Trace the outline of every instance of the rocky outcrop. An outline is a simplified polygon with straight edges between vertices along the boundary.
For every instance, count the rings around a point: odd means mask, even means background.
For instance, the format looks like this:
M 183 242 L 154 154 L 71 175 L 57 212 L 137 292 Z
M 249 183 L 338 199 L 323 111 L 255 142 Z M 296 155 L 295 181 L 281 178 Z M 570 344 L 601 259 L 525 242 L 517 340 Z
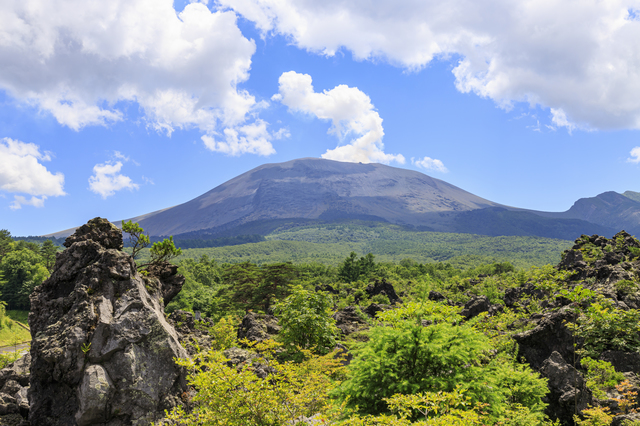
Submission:
M 214 326 L 214 321 L 210 318 L 201 318 L 198 322 L 195 318 L 193 313 L 181 310 L 177 310 L 169 314 L 168 321 L 174 328 L 178 334 L 179 340 L 182 346 L 186 349 L 190 356 L 195 355 L 200 350 L 206 351 L 210 349 L 212 345 L 212 338 L 209 333 L 208 329 Z
M 347 336 L 351 334 L 369 329 L 369 325 L 365 319 L 359 314 L 354 306 L 348 306 L 343 309 L 336 312 L 333 316 L 336 322 L 336 326 L 341 332 L 342 336 Z
M 366 287 L 365 291 L 370 298 L 377 295 L 383 295 L 387 297 L 390 304 L 402 303 L 402 301 L 396 292 L 392 284 L 383 279 L 381 280 L 376 280 L 374 284 L 370 284 Z
M 27 354 L 0 370 L 0 416 L 10 415 L 13 419 L 15 424 L 21 424 L 22 420 L 28 418 L 29 409 L 28 391 L 29 387 L 31 355 Z M 9 420 L 2 416 L 0 423 L 4 425 Z
M 640 269 L 640 241 L 622 230 L 610 239 L 596 235 L 590 236 L 584 235 L 575 241 L 574 246 L 563 253 L 561 261 L 558 265 L 558 269 L 575 272 L 571 280 L 585 280 L 590 279 L 598 281 L 602 285 L 609 285 L 622 280 L 634 280 L 634 275 L 632 271 Z
M 495 314 L 503 309 L 502 305 L 496 304 L 497 305 L 492 305 L 489 300 L 486 296 L 476 296 L 471 299 L 464 305 L 464 309 L 459 314 L 464 317 L 468 320 L 480 314 L 480 313 L 487 312 L 491 315 Z
M 174 358 L 188 356 L 172 326 L 165 319 L 163 302 L 181 287 L 184 280 L 169 266 L 160 266 L 160 277 L 154 276 L 154 269 L 147 275 L 140 275 L 131 256 L 121 251 L 123 245 L 121 231 L 105 219 L 96 218 L 81 227 L 65 242 L 66 250 L 58 256 L 51 276 L 32 292 L 29 321 L 32 337 L 31 356 L 30 421 L 32 425 L 145 425 L 164 416 L 164 411 L 180 403 L 180 396 L 186 388 L 185 372 L 175 364 Z
M 640 353 L 636 352 L 627 352 L 611 350 L 607 350 L 600 354 L 600 360 L 606 361 L 612 364 L 616 371 L 621 372 L 632 372 L 640 376 Z
M 591 391 L 586 387 L 586 383 L 581 373 L 577 371 L 574 367 L 568 364 L 558 352 L 553 352 L 549 358 L 544 361 L 540 369 L 540 375 L 548 379 L 549 393 L 545 398 L 548 403 L 545 413 L 552 419 L 558 419 L 562 424 L 569 425 L 574 425 L 573 415 L 582 411 L 592 402 L 592 398 Z
M 574 339 L 573 335 L 566 325 L 566 323 L 575 321 L 577 314 L 568 307 L 563 307 L 559 311 L 546 314 L 539 319 L 536 327 L 530 330 L 514 335 L 514 340 L 519 344 L 519 349 L 518 358 L 524 357 L 531 366 L 536 369 L 540 368 L 545 361 L 554 352 L 556 352 L 565 359 L 573 360 L 574 352 Z
M 276 317 L 271 315 L 259 314 L 252 312 L 246 314 L 238 328 L 237 335 L 239 339 L 247 339 L 253 342 L 261 342 L 261 341 L 274 338 L 279 332 L 281 328 Z

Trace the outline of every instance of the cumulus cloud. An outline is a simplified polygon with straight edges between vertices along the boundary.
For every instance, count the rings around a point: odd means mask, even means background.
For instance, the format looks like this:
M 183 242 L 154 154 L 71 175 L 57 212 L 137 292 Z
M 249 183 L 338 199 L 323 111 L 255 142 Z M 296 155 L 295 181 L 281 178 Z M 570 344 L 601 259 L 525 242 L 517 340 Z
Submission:
M 47 152 L 41 152 L 40 147 L 32 143 L 26 143 L 8 138 L 2 138 L 0 142 L 0 190 L 5 192 L 27 194 L 32 196 L 28 201 L 24 195 L 15 195 L 11 205 L 11 209 L 20 209 L 22 205 L 31 205 L 35 207 L 43 207 L 47 197 L 66 195 L 64 191 L 64 175 L 60 173 L 51 173 L 41 162 L 51 161 L 51 154 Z
M 330 120 L 332 125 L 328 132 L 343 140 L 350 136 L 356 136 L 346 144 L 327 151 L 322 158 L 340 161 L 359 162 L 372 162 L 389 163 L 393 161 L 404 163 L 405 159 L 401 154 L 388 154 L 384 152 L 382 119 L 376 111 L 369 97 L 359 89 L 341 85 L 321 93 L 314 91 L 311 76 L 290 71 L 282 74 L 279 80 L 279 93 L 271 98 L 281 102 L 291 110 L 313 115 L 322 120 Z
M 103 164 L 96 164 L 93 168 L 94 173 L 89 179 L 89 189 L 93 192 L 99 195 L 104 199 L 115 194 L 116 191 L 126 189 L 131 190 L 139 188 L 139 185 L 132 182 L 131 178 L 120 173 L 123 166 L 121 161 L 115 162 L 107 162 Z
M 112 0 L 108 2 L 56 0 L 7 0 L 0 3 L 0 88 L 16 99 L 52 114 L 58 122 L 75 130 L 92 125 L 107 125 L 127 118 L 119 106 L 134 102 L 140 106 L 148 127 L 170 135 L 178 129 L 196 128 L 206 134 L 214 134 L 221 129 L 235 129 L 252 121 L 251 111 L 258 105 L 254 97 L 237 86 L 248 79 L 252 56 L 255 51 L 255 42 L 244 37 L 237 25 L 235 12 L 219 10 L 212 11 L 203 3 L 189 3 L 182 12 L 176 13 L 172 0 Z
M 264 34 L 278 33 L 285 36 L 300 48 L 330 56 L 342 49 L 349 50 L 358 60 L 383 60 L 411 71 L 419 71 L 435 59 L 459 58 L 453 70 L 457 90 L 492 99 L 502 108 L 508 109 L 517 101 L 553 109 L 552 120 L 555 125 L 567 128 L 608 129 L 640 129 L 640 24 L 637 1 L 627 0 L 592 1 L 558 0 L 539 1 L 475 0 L 426 1 L 402 0 L 391 2 L 384 0 L 327 0 L 320 2 L 313 0 L 217 0 L 220 4 L 233 9 L 255 23 Z
M 640 146 L 636 147 L 634 147 L 630 152 L 630 158 L 627 159 L 628 162 L 635 163 L 640 163 Z
M 425 157 L 421 159 L 417 159 L 411 158 L 411 163 L 414 165 L 424 169 L 429 170 L 435 171 L 443 173 L 447 173 L 448 169 L 444 165 L 442 161 L 437 159 L 433 159 L 425 156 Z

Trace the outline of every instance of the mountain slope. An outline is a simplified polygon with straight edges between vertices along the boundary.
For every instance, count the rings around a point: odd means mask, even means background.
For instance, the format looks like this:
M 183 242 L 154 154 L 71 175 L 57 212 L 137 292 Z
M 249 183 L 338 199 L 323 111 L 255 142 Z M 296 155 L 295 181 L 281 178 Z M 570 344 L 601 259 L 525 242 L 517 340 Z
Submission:
M 500 206 L 445 182 L 414 171 L 377 164 L 346 163 L 314 158 L 307 158 L 276 164 L 266 164 L 243 174 L 188 202 L 143 218 L 134 218 L 152 235 L 178 234 L 207 229 L 213 233 L 257 221 L 295 218 L 331 221 L 337 219 L 358 219 L 384 221 L 392 223 L 428 227 L 434 230 L 450 230 L 451 213 Z
M 623 229 L 632 234 L 640 234 L 640 202 L 632 198 L 634 194 L 640 195 L 640 194 L 627 191 L 632 196 L 627 196 L 612 191 L 608 191 L 594 197 L 578 199 L 568 211 L 557 215 L 558 217 L 583 220 L 604 226 L 610 228 L 619 230 Z

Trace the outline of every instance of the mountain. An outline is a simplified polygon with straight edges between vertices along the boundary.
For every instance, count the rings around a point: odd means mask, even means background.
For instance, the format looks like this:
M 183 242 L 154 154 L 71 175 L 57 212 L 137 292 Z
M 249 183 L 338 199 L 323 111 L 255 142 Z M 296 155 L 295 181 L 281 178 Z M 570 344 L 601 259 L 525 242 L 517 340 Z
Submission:
M 583 220 L 610 228 L 619 230 L 623 229 L 632 234 L 640 235 L 640 193 L 630 191 L 620 194 L 612 191 L 608 191 L 594 197 L 586 198 L 582 198 L 576 201 L 568 211 L 556 215 L 556 217 L 562 218 Z
M 640 202 L 633 197 L 640 197 L 640 193 L 628 191 L 624 194 L 609 192 L 590 198 L 580 199 L 566 212 L 541 212 L 506 206 L 484 199 L 446 182 L 418 172 L 384 165 L 341 162 L 315 158 L 304 158 L 281 163 L 265 164 L 231 179 L 197 198 L 179 205 L 133 218 L 152 236 L 174 235 L 175 239 L 195 239 L 232 238 L 241 235 L 266 235 L 276 229 L 321 223 L 360 221 L 384 222 L 424 231 L 471 233 L 494 236 L 501 235 L 538 236 L 572 240 L 583 234 L 612 235 L 621 229 L 640 234 Z M 72 229 L 50 235 L 60 238 L 72 234 Z
M 152 235 L 179 234 L 207 229 L 212 233 L 221 233 L 230 228 L 237 228 L 251 223 L 287 219 L 320 220 L 324 221 L 345 220 L 359 220 L 382 221 L 398 224 L 430 228 L 434 230 L 448 230 L 454 213 L 490 207 L 496 207 L 500 205 L 472 194 L 441 180 L 435 179 L 418 172 L 379 164 L 348 163 L 314 158 L 307 158 L 282 163 L 262 165 L 233 179 L 190 201 L 139 220 L 140 225 Z

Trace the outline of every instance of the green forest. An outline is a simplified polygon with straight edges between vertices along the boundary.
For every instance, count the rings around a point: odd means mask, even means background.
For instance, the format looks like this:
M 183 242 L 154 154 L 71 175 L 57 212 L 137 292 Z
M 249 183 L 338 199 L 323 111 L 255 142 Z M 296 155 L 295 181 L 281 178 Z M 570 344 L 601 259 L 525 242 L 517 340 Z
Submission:
M 405 231 L 386 226 L 347 225 L 300 228 L 271 233 L 261 242 L 214 248 L 176 249 L 172 238 L 145 249 L 151 243 L 137 224 L 128 224 L 133 238 L 127 248 L 139 266 L 171 258 L 186 281 L 181 291 L 166 307 L 166 315 L 181 327 L 187 313 L 203 315 L 190 339 L 191 358 L 176 360 L 187 369 L 192 393 L 185 396 L 186 406 L 167 413 L 167 420 L 177 425 L 380 425 L 552 425 L 607 426 L 619 415 L 625 425 L 639 424 L 631 415 L 640 409 L 640 379 L 618 370 L 608 353 L 635 354 L 640 350 L 640 241 L 622 232 L 613 238 L 583 236 L 575 242 L 525 237 L 497 237 Z M 2 308 L 29 310 L 29 293 L 51 273 L 59 247 L 48 239 L 41 242 L 14 240 L 7 231 L 0 231 L 0 277 Z M 575 403 L 557 396 L 546 372 L 554 356 L 536 361 L 526 340 L 552 321 L 567 337 L 544 343 L 558 346 L 565 371 L 572 371 L 565 386 L 574 388 Z M 261 338 L 238 337 L 247 320 L 267 330 Z M 242 363 L 231 362 L 242 352 Z

